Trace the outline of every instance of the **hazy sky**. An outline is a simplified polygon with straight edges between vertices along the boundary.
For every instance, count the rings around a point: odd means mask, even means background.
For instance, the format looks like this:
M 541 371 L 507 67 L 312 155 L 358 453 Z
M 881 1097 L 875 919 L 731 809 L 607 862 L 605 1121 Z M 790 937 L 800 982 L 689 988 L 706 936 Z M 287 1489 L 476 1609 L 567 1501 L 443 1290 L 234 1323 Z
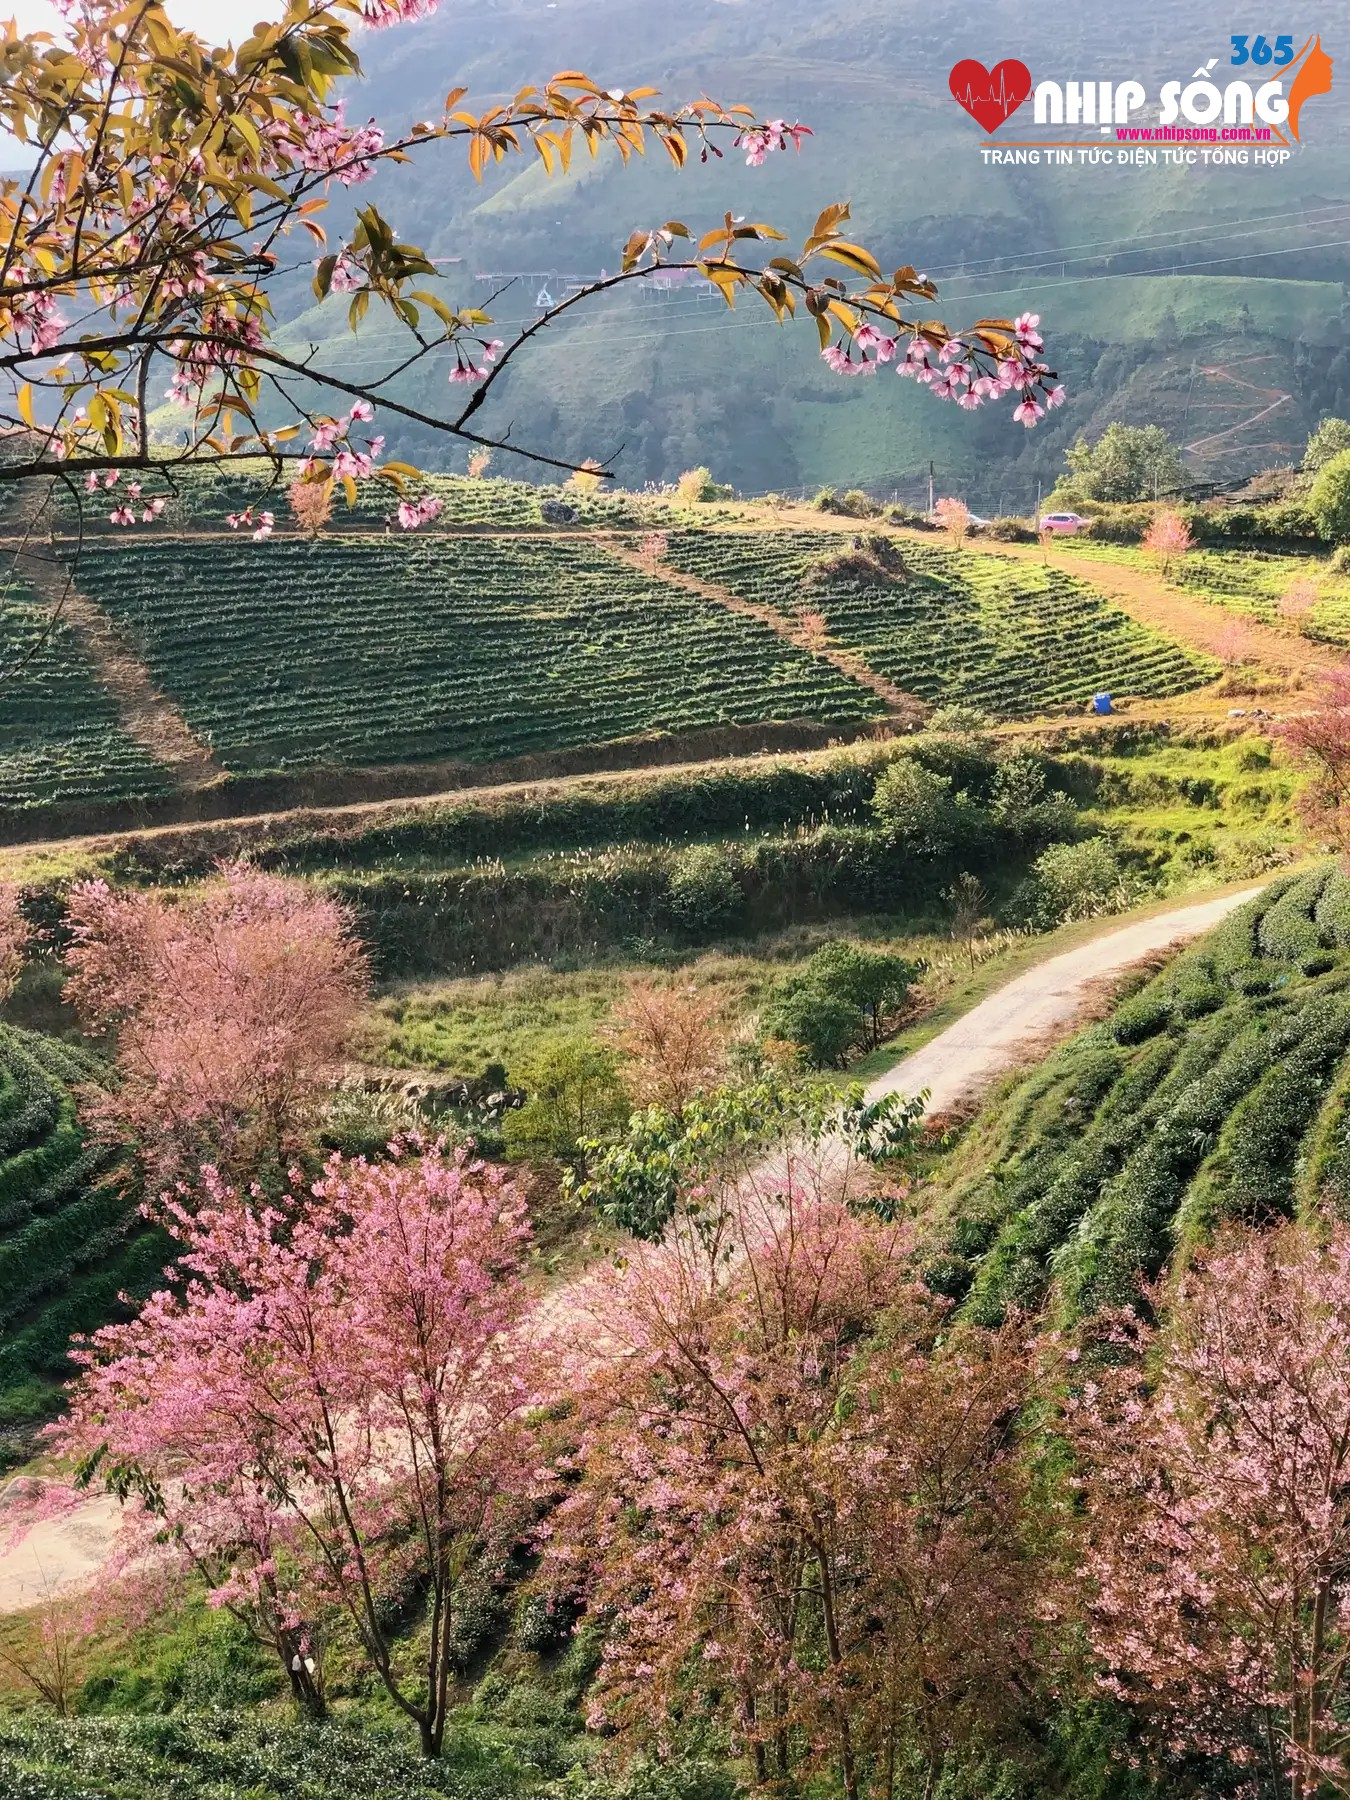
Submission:
M 216 42 L 237 41 L 248 34 L 257 19 L 278 16 L 283 9 L 283 0 L 166 0 L 170 17 Z M 51 29 L 61 22 L 49 0 L 0 0 L 0 16 L 17 18 L 20 28 L 25 31 Z

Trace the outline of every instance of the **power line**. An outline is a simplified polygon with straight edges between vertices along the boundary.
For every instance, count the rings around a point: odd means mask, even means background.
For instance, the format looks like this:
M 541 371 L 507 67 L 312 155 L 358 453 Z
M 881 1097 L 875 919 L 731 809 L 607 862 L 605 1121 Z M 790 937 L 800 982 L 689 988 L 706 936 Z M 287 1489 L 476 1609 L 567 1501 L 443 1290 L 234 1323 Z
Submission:
M 1040 287 L 1081 285 L 1087 281 L 1129 279 L 1283 255 L 1308 253 L 1325 248 L 1344 247 L 1349 240 L 1335 240 L 1311 245 L 1293 245 L 1260 252 L 1243 252 L 1221 258 L 1192 260 L 1171 265 L 1170 270 L 1119 270 L 1031 285 Z M 1046 251 L 1042 261 L 1003 271 L 989 271 L 1008 275 L 1007 285 L 981 292 L 954 294 L 948 297 L 968 301 L 1007 294 L 1047 268 L 1082 261 L 1094 261 L 1099 257 L 1065 257 L 1058 252 Z M 1350 206 L 1341 204 L 1275 227 L 1236 232 L 1222 227 L 1205 228 L 1233 243 L 1268 235 L 1268 229 L 1301 230 L 1350 219 Z M 658 338 L 731 329 L 738 321 L 695 327 L 682 327 L 610 339 L 613 343 L 654 340 Z M 393 327 L 361 337 L 357 360 L 363 351 L 378 355 L 381 345 L 407 346 L 407 336 Z M 708 299 L 683 295 L 666 302 L 662 309 L 665 317 L 694 317 L 710 303 Z M 1133 238 L 1095 240 L 1106 249 L 1137 250 L 1142 240 Z M 539 315 L 535 312 L 508 318 L 496 317 L 494 325 L 517 327 L 532 323 Z M 1206 238 L 1196 234 L 1186 241 L 1202 248 Z M 449 354 L 445 348 L 438 348 L 431 356 Z M 971 274 L 963 279 L 990 278 Z

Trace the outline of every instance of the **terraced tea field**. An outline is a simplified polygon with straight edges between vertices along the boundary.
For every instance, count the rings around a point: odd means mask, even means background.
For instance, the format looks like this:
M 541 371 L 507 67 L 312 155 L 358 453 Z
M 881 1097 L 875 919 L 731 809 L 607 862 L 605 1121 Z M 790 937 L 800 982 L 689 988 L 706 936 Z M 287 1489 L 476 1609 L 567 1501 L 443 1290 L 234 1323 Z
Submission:
M 137 643 L 152 675 L 228 768 L 266 771 L 314 763 L 352 765 L 452 758 L 479 761 L 612 740 L 647 731 L 806 718 L 845 725 L 883 711 L 876 696 L 811 653 L 786 643 L 764 624 L 633 570 L 590 541 L 564 538 L 343 537 L 316 541 L 223 539 L 198 542 L 151 538 L 89 547 L 80 569 L 81 585 Z
M 1057 570 L 968 550 L 958 553 L 906 540 L 902 550 L 908 577 L 895 583 L 812 574 L 812 563 L 845 547 L 838 534 L 803 532 L 683 532 L 671 535 L 668 554 L 671 565 L 790 615 L 800 606 L 822 611 L 832 637 L 898 686 L 936 704 L 961 702 L 1007 717 L 1081 706 L 1100 688 L 1121 696 L 1170 696 L 1201 686 L 1217 674 L 1219 666 L 1138 624 L 1089 586 Z
M 22 585 L 13 582 L 0 597 L 0 811 L 25 810 L 49 804 L 144 798 L 169 791 L 169 775 L 121 726 L 115 700 L 101 684 L 72 631 L 60 619 L 53 625 L 51 615 Z
M 978 1125 L 943 1173 L 946 1248 L 929 1271 L 935 1284 L 962 1300 L 965 1315 L 987 1321 L 1040 1304 L 1049 1290 L 1070 1317 L 1130 1301 L 1142 1272 L 1150 1275 L 1230 1221 L 1263 1223 L 1325 1204 L 1350 1217 L 1350 878 L 1326 867 L 1276 883 L 1093 1027 L 1045 1061 Z
M 671 505 L 662 497 L 601 490 L 591 493 L 490 477 L 483 478 L 430 474 L 417 487 L 431 490 L 441 502 L 440 526 L 456 529 L 586 530 L 622 528 L 669 522 Z M 171 495 L 162 518 L 163 528 L 222 531 L 228 514 L 252 508 L 273 510 L 279 531 L 291 525 L 285 480 L 277 480 L 273 468 L 260 458 L 227 470 L 189 466 L 175 467 L 161 480 L 147 476 L 147 489 Z M 371 480 L 358 486 L 356 507 L 349 509 L 341 493 L 336 498 L 331 529 L 380 530 L 396 508 L 398 494 L 386 483 Z M 109 503 L 101 495 L 79 507 L 87 533 L 121 536 L 123 532 L 108 525 Z M 77 512 L 75 500 L 59 492 L 54 500 L 59 515 L 69 523 Z M 573 516 L 564 522 L 559 507 Z
M 41 1035 L 0 1025 L 0 1339 L 0 1427 L 42 1409 L 47 1382 L 69 1372 L 65 1353 L 72 1334 L 95 1329 L 115 1313 L 119 1292 L 148 1293 L 164 1262 L 165 1240 L 144 1226 L 134 1205 L 112 1180 L 107 1155 L 87 1148 L 76 1118 L 72 1087 L 92 1079 L 96 1066 L 90 1057 Z
M 1295 583 L 1311 583 L 1318 597 L 1306 619 L 1312 636 L 1325 642 L 1350 646 L 1350 580 L 1331 571 L 1326 561 L 1313 557 L 1255 550 L 1243 551 L 1202 549 L 1191 552 L 1173 564 L 1167 582 L 1196 597 L 1240 615 L 1271 624 L 1279 620 L 1281 600 Z M 1067 546 L 1075 560 L 1118 565 L 1156 574 L 1156 561 L 1145 552 L 1130 546 L 1092 543 L 1090 539 L 1074 539 Z

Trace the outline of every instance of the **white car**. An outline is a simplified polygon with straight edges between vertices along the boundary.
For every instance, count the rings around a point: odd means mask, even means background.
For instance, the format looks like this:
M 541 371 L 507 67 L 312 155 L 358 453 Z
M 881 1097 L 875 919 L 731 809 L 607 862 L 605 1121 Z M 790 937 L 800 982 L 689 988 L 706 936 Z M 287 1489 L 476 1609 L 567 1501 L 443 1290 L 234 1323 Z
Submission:
M 1068 512 L 1043 514 L 1039 522 L 1041 532 L 1072 534 L 1076 532 L 1089 522 L 1083 516 Z

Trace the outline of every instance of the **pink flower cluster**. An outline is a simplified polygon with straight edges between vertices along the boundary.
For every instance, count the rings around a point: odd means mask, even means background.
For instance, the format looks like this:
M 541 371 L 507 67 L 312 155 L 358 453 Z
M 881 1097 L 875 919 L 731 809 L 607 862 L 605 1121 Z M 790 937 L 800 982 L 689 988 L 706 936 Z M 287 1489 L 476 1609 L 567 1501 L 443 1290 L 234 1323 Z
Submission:
M 1014 392 L 1019 398 L 1012 417 L 1030 429 L 1049 410 L 1064 403 L 1065 390 L 1062 384 L 1052 386 L 1053 374 L 1039 356 L 1044 344 L 1038 329 L 1040 316 L 1024 312 L 1015 322 L 1013 347 L 1000 358 L 958 336 L 939 346 L 934 359 L 933 345 L 921 336 L 914 336 L 901 355 L 899 339 L 867 321 L 855 328 L 850 342 L 831 344 L 822 351 L 822 359 L 836 374 L 870 377 L 881 365 L 895 362 L 897 374 L 918 380 L 940 399 L 951 399 L 967 410 Z
M 416 21 L 431 15 L 437 8 L 438 0 L 361 0 L 361 13 L 364 24 L 373 29 L 382 29 L 399 23 Z
M 451 370 L 448 378 L 451 383 L 471 383 L 485 379 L 504 346 L 503 339 L 478 340 L 480 346 L 481 364 L 476 365 L 460 343 L 456 343 L 457 365 Z
M 275 519 L 273 511 L 261 511 L 256 517 L 251 506 L 240 512 L 227 515 L 226 523 L 231 530 L 237 530 L 241 528 L 252 528 L 253 542 L 264 541 L 272 535 Z
M 414 530 L 438 516 L 442 509 L 442 502 L 433 495 L 423 495 L 420 499 L 413 501 L 407 500 L 401 501 L 397 509 L 396 517 L 398 525 L 404 530 Z
M 203 336 L 201 340 L 176 339 L 167 347 L 178 363 L 165 396 L 177 405 L 192 406 L 213 369 L 222 368 L 248 361 L 250 352 L 263 347 L 263 331 L 258 317 L 215 305 L 203 311 L 200 328 Z
M 365 277 L 353 258 L 349 247 L 344 247 L 338 256 L 330 278 L 330 292 L 353 292 L 365 285 Z
M 66 324 L 52 295 L 44 292 L 12 292 L 0 295 L 0 304 L 8 313 L 9 330 L 17 337 L 27 334 L 31 351 L 41 353 L 51 350 L 60 342 Z M 22 288 L 29 278 L 23 265 L 15 265 L 11 278 L 15 287 Z
M 298 113 L 285 138 L 285 149 L 301 167 L 316 173 L 336 176 L 345 187 L 367 181 L 375 173 L 372 160 L 384 147 L 384 132 L 371 120 L 361 127 L 348 126 L 345 119 L 345 103 L 339 100 L 330 118 Z
M 746 149 L 746 165 L 754 167 L 762 166 L 770 153 L 788 149 L 789 141 L 794 149 L 800 150 L 802 138 L 813 135 L 812 129 L 798 122 L 789 124 L 784 120 L 778 119 L 748 128 L 740 133 L 734 141 L 734 147 Z
M 129 527 L 137 523 L 137 508 L 140 507 L 140 522 L 152 523 L 160 516 L 166 506 L 166 496 L 159 495 L 146 499 L 142 505 L 143 488 L 139 481 L 131 481 L 126 490 L 126 500 L 109 513 L 109 523 L 121 527 Z M 120 471 L 111 469 L 100 479 L 98 472 L 90 470 L 85 479 L 85 491 L 92 494 L 102 488 L 111 490 L 119 483 Z

